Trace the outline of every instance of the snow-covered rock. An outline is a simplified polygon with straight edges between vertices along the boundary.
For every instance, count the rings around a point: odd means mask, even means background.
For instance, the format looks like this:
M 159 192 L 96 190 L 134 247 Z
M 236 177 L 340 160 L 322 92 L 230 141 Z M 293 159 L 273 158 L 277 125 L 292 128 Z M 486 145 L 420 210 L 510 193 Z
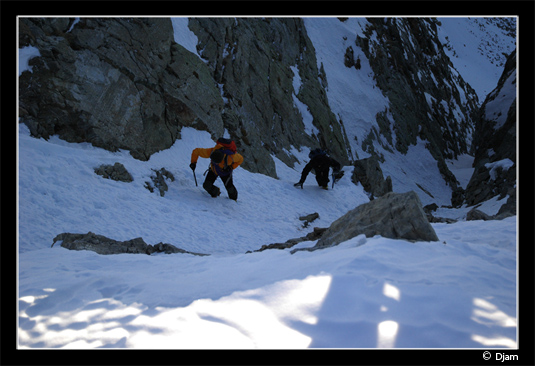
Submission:
M 108 238 L 104 236 L 90 232 L 86 234 L 63 233 L 58 235 L 54 238 L 52 246 L 57 242 L 61 241 L 61 247 L 71 250 L 90 250 L 102 255 L 123 254 L 145 254 L 149 255 L 155 253 L 164 253 L 168 254 L 175 253 L 184 253 L 203 256 L 204 254 L 189 252 L 166 243 L 160 243 L 153 245 L 148 244 L 141 238 L 136 238 L 124 241 L 119 241 Z
M 372 197 L 370 198 L 383 196 L 385 194 L 392 191 L 392 181 L 389 175 L 385 179 L 376 156 L 373 156 L 369 158 L 357 160 L 354 164 L 354 168 L 352 177 L 352 181 L 358 184 L 359 182 Z
M 361 205 L 350 211 L 333 223 L 317 243 L 313 250 L 334 246 L 363 234 L 369 238 L 379 235 L 383 237 L 395 239 L 402 239 L 410 241 L 435 241 L 439 240 L 434 230 L 428 221 L 417 194 L 413 191 L 401 194 L 392 192 L 365 204 Z

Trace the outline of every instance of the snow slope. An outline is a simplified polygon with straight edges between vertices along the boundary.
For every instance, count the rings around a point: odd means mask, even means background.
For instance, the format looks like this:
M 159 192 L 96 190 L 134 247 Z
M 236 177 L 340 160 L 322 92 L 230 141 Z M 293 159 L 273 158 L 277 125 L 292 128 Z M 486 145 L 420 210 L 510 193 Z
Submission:
M 498 27 L 497 22 L 506 20 L 516 25 L 516 17 L 495 17 L 491 18 L 475 17 L 440 17 L 441 26 L 438 27 L 438 33 L 441 41 L 445 46 L 444 50 L 465 81 L 469 83 L 476 92 L 480 103 L 484 101 L 486 97 L 497 85 L 508 55 L 516 48 L 516 38 L 512 36 L 502 28 Z
M 494 222 L 460 222 L 452 225 L 433 224 L 441 242 L 412 242 L 360 236 L 331 249 L 290 254 L 288 250 L 274 250 L 245 254 L 267 244 L 305 235 L 313 228 L 303 229 L 297 216 L 318 211 L 320 218 L 313 226 L 325 227 L 354 206 L 368 201 L 363 189 L 348 180 L 349 171 L 333 190 L 322 191 L 310 175 L 303 190 L 294 188 L 304 162 L 292 169 L 277 162 L 278 180 L 240 169 L 234 173 L 240 196 L 237 203 L 222 196 L 215 200 L 194 183 L 188 165 L 192 147 L 213 145 L 208 133 L 184 128 L 181 141 L 145 162 L 135 160 L 125 152 L 112 153 L 84 144 L 70 144 L 53 137 L 48 141 L 33 139 L 24 125 L 19 126 L 19 256 L 18 266 L 19 314 L 18 343 L 20 348 L 230 348 L 234 349 L 325 348 L 457 348 L 516 347 L 516 217 Z M 187 250 L 211 254 L 205 258 L 183 254 L 164 255 L 101 255 L 88 251 L 68 251 L 57 243 L 51 249 L 52 239 L 61 232 L 85 233 L 90 231 L 122 241 L 140 236 L 148 243 L 167 242 Z M 164 167 L 176 176 L 164 198 L 142 187 L 152 171 Z M 116 182 L 99 177 L 92 171 L 97 165 L 122 162 L 135 178 L 131 183 Z M 315 242 L 304 242 L 300 246 L 314 246 Z M 196 172 L 202 183 L 201 168 Z
M 367 22 L 366 18 L 348 18 L 344 23 L 333 17 L 325 18 L 304 18 L 308 34 L 316 50 L 318 68 L 323 65 L 328 83 L 327 93 L 331 109 L 343 123 L 355 159 L 369 158 L 369 154 L 362 149 L 362 143 L 372 128 L 379 130 L 376 120 L 376 114 L 385 111 L 388 106 L 388 100 L 376 85 L 373 72 L 366 57 L 360 48 L 355 46 L 354 40 L 359 36 L 363 37 Z M 496 23 L 485 18 L 439 18 L 441 25 L 438 30 L 440 40 L 445 46 L 446 53 L 464 79 L 476 90 L 481 103 L 487 94 L 495 88 L 501 75 L 506 57 L 502 52 L 511 53 L 517 41 L 496 25 Z M 393 178 L 393 190 L 397 192 L 416 191 L 424 205 L 435 203 L 440 206 L 451 204 L 452 190 L 446 185 L 439 172 L 436 161 L 425 147 L 426 142 L 419 139 L 417 145 L 409 147 L 407 155 L 385 150 L 379 143 L 374 142 L 374 149 L 385 156 L 385 162 L 380 163 L 385 177 L 389 175 Z M 343 65 L 344 53 L 350 45 L 355 51 L 354 57 L 361 59 L 361 69 L 348 68 Z M 470 157 L 459 157 L 460 162 Z
M 369 154 L 362 150 L 362 142 L 374 125 L 379 130 L 376 120 L 376 113 L 384 112 L 388 104 L 388 100 L 377 86 L 373 76 L 373 72 L 367 58 L 360 48 L 355 46 L 355 40 L 358 35 L 364 38 L 363 31 L 367 23 L 366 18 L 350 18 L 343 23 L 336 18 L 304 18 L 307 33 L 313 44 L 316 52 L 318 70 L 323 64 L 328 84 L 326 89 L 330 107 L 333 112 L 343 122 L 355 160 L 369 157 Z M 361 70 L 345 67 L 343 63 L 345 51 L 350 46 L 354 47 L 354 59 L 361 58 Z
M 162 348 L 214 349 L 390 348 L 517 348 L 517 217 L 492 222 L 478 221 L 433 225 L 440 242 L 414 242 L 359 236 L 330 249 L 292 254 L 286 249 L 245 254 L 267 244 L 303 236 L 313 228 L 302 229 L 298 216 L 315 212 L 321 216 L 312 226 L 325 227 L 352 208 L 369 200 L 361 187 L 350 183 L 351 168 L 333 190 L 323 191 L 317 187 L 311 174 L 302 190 L 293 187 L 307 161 L 308 149 L 292 151 L 301 161 L 291 168 L 275 159 L 279 180 L 237 169 L 234 180 L 240 195 L 237 203 L 226 198 L 225 192 L 215 200 L 202 189 L 203 159 L 198 163 L 196 187 L 188 164 L 192 148 L 214 146 L 208 133 L 185 128 L 173 146 L 143 162 L 134 159 L 125 151 L 113 153 L 85 144 L 71 144 L 54 137 L 47 141 L 30 137 L 25 125 L 18 126 L 18 348 Z M 61 232 L 84 233 L 90 231 L 121 241 L 141 237 L 149 244 L 165 242 L 187 250 L 211 255 L 204 257 L 180 254 L 102 256 L 90 251 L 69 251 L 51 241 Z M 393 154 L 388 172 L 399 192 L 412 187 L 403 176 L 431 168 L 425 158 L 408 166 L 405 160 Z M 164 167 L 176 176 L 164 198 L 143 188 L 154 170 Z M 135 179 L 132 183 L 114 182 L 94 174 L 94 167 L 121 162 Z M 469 157 L 450 162 L 462 185 L 466 180 Z M 335 102 L 340 93 L 328 95 L 336 113 L 356 114 L 344 102 Z M 464 218 L 467 208 L 455 210 L 441 209 L 437 216 Z M 423 174 L 420 182 L 426 188 L 436 186 L 435 176 Z M 499 202 L 489 202 L 480 208 L 492 215 L 500 208 Z M 192 51 L 191 35 L 182 27 L 182 37 Z M 335 79 L 329 79 L 329 94 L 338 91 Z M 379 108 L 382 102 L 378 94 L 369 105 Z M 440 186 L 430 193 L 447 195 L 447 190 Z M 20 57 L 22 71 L 26 68 L 29 57 Z M 408 153 L 422 154 L 420 144 Z M 315 242 L 303 242 L 299 247 L 314 246 Z

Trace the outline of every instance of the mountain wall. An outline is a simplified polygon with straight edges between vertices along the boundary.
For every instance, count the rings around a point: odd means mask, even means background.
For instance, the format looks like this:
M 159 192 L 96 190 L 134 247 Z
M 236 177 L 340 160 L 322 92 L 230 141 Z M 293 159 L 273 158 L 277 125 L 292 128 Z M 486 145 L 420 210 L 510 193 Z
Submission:
M 29 61 L 34 71 L 22 73 L 19 79 L 19 109 L 20 121 L 27 124 L 33 136 L 46 138 L 54 134 L 70 142 L 89 142 L 96 146 L 110 150 L 127 149 L 136 159 L 147 160 L 154 153 L 171 146 L 180 135 L 180 130 L 184 125 L 209 130 L 215 135 L 222 134 L 224 129 L 221 114 L 223 101 L 207 66 L 195 56 L 173 41 L 173 29 L 169 19 L 83 18 L 71 29 L 74 19 L 62 18 L 25 18 L 20 20 L 19 47 L 31 44 L 39 49 L 41 56 Z
M 295 160 L 286 152 L 294 146 L 326 146 L 343 165 L 348 163 L 342 130 L 329 108 L 325 94 L 319 82 L 314 51 L 301 20 L 288 18 L 263 20 L 257 19 L 195 18 L 190 21 L 190 27 L 199 37 L 198 48 L 203 60 L 172 40 L 173 31 L 170 19 L 83 18 L 71 29 L 73 20 L 67 18 L 21 19 L 20 46 L 35 45 L 42 56 L 32 60 L 33 73 L 23 73 L 20 78 L 20 119 L 28 125 L 33 136 L 48 138 L 53 133 L 70 142 L 86 141 L 109 150 L 128 149 L 136 159 L 148 160 L 153 153 L 171 146 L 180 135 L 180 128 L 187 126 L 209 131 L 215 139 L 227 131 L 247 158 L 243 166 L 251 171 L 277 176 L 271 154 L 290 164 Z M 312 135 L 306 134 L 303 119 L 293 96 L 309 107 L 317 133 Z M 295 77 L 302 83 L 298 91 L 293 88 Z
M 222 116 L 230 136 L 239 142 L 239 148 L 255 162 L 257 171 L 275 176 L 271 153 L 290 165 L 294 160 L 285 152 L 294 147 L 318 145 L 330 149 L 332 154 L 343 163 L 348 162 L 342 130 L 330 109 L 323 87 L 319 84 L 314 48 L 308 36 L 302 19 L 295 18 L 239 19 L 217 18 L 192 18 L 188 26 L 199 38 L 197 49 L 211 71 L 215 82 L 219 85 L 225 101 Z M 303 103 L 314 117 L 312 122 L 318 133 L 309 135 L 305 130 L 304 118 L 295 103 Z M 294 91 L 295 79 L 300 80 L 299 89 Z
M 243 168 L 276 177 L 273 155 L 289 165 L 296 161 L 290 150 L 305 147 L 324 147 L 344 165 L 352 163 L 359 150 L 384 162 L 383 151 L 396 152 L 403 155 L 421 139 L 436 161 L 442 178 L 455 193 L 459 185 L 444 161 L 469 151 L 479 110 L 477 95 L 457 72 L 444 52 L 437 34 L 437 20 L 428 18 L 371 18 L 360 21 L 362 29 L 355 30 L 356 38 L 348 40 L 344 56 L 331 60 L 335 67 L 360 69 L 362 63 L 367 62 L 377 86 L 388 102 L 383 111 L 376 114 L 374 120 L 364 121 L 366 133 L 357 136 L 346 132 L 353 122 L 333 113 L 327 92 L 329 76 L 318 61 L 304 21 L 299 18 L 190 18 L 188 26 L 198 39 L 196 55 L 174 41 L 172 20 L 164 18 L 82 18 L 76 21 L 71 18 L 20 18 L 19 47 L 31 45 L 39 50 L 41 56 L 29 60 L 33 72 L 23 72 L 19 78 L 19 121 L 29 126 L 32 136 L 46 138 L 55 134 L 72 143 L 85 141 L 109 150 L 126 149 L 137 159 L 147 160 L 156 152 L 169 148 L 180 135 L 181 127 L 189 127 L 209 131 L 214 139 L 228 133 L 245 157 Z M 367 108 L 357 102 L 344 108 Z M 343 24 L 347 19 L 330 19 Z
M 416 144 L 418 138 L 428 142 L 427 147 L 437 161 L 439 169 L 445 180 L 453 189 L 457 188 L 457 181 L 445 164 L 444 159 L 452 159 L 469 151 L 475 116 L 478 110 L 478 99 L 476 93 L 463 79 L 455 69 L 443 50 L 437 34 L 437 20 L 426 18 L 370 18 L 363 37 L 357 36 L 356 44 L 362 49 L 369 60 L 379 87 L 389 99 L 388 118 L 386 113 L 376 116 L 380 131 L 373 131 L 372 139 L 379 140 L 379 134 L 386 136 L 389 145 L 402 153 L 406 153 L 409 147 Z
M 516 106 L 517 102 L 516 83 L 516 68 L 517 62 L 515 49 L 508 57 L 502 74 L 495 89 L 489 94 L 481 106 L 476 123 L 472 151 L 474 155 L 474 173 L 466 188 L 465 199 L 466 204 L 470 206 L 478 204 L 496 196 L 501 199 L 508 197 L 507 201 L 502 207 L 501 211 L 505 213 L 516 214 L 517 146 L 517 123 Z

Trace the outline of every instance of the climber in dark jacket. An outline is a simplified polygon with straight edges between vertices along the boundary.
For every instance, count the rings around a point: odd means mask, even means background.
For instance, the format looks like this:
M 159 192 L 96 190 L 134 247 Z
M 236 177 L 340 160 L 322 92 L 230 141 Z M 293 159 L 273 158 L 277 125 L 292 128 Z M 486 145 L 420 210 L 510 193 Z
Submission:
M 336 181 L 342 177 L 343 173 L 340 171 L 341 167 L 339 162 L 328 156 L 326 152 L 320 149 L 314 149 L 309 154 L 310 161 L 303 169 L 300 181 L 293 186 L 303 188 L 303 185 L 310 171 L 314 169 L 318 185 L 322 188 L 326 190 L 329 182 L 329 170 L 332 166 L 334 175 Z

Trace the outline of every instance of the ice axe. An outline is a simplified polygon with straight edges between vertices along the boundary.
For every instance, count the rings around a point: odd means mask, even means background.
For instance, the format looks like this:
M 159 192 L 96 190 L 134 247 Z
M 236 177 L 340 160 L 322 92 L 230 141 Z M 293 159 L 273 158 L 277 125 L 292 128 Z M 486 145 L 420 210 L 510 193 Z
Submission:
M 333 169 L 332 176 L 332 188 L 330 189 L 334 189 L 334 186 L 336 181 L 334 171 Z
M 195 172 L 196 164 L 197 163 L 192 163 L 191 162 L 190 167 L 192 170 L 196 186 L 198 186 Z

